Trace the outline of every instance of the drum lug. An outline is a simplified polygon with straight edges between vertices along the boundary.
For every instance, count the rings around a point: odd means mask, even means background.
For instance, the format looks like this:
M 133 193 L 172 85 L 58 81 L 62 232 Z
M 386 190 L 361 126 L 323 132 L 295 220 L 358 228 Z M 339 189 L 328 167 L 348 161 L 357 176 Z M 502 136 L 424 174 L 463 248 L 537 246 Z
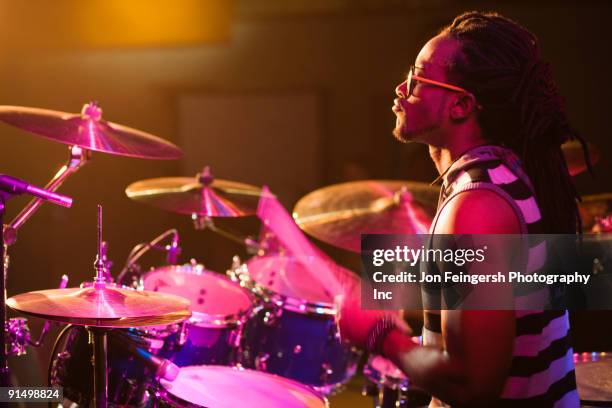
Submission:
M 324 383 L 328 383 L 332 376 L 334 372 L 333 371 L 332 366 L 328 363 L 323 363 L 321 367 L 322 371 L 321 375 L 320 376 L 320 380 Z
M 180 327 L 178 337 L 178 346 L 182 346 L 186 344 L 188 337 L 188 326 L 185 322 L 181 322 L 183 323 L 180 323 Z
M 259 353 L 255 360 L 255 368 L 260 371 L 267 371 L 267 362 L 271 356 L 267 353 Z
M 282 307 L 274 307 L 273 309 L 269 309 L 265 310 L 264 314 L 263 321 L 266 326 L 274 326 L 279 318 L 283 315 L 283 311 Z
M 362 391 L 362 396 L 369 396 L 373 398 L 373 402 L 374 408 L 381 408 L 381 402 L 382 400 L 381 395 L 382 389 L 376 384 L 372 383 L 368 383 L 363 386 Z
M 330 342 L 337 343 L 335 342 L 340 342 L 341 338 L 339 330 L 337 328 L 337 324 L 332 324 L 329 326 L 328 341 Z
M 20 356 L 26 354 L 27 350 L 27 345 L 32 344 L 30 341 L 30 332 L 26 318 L 18 317 L 14 318 L 11 318 L 5 322 L 6 344 L 7 354 Z

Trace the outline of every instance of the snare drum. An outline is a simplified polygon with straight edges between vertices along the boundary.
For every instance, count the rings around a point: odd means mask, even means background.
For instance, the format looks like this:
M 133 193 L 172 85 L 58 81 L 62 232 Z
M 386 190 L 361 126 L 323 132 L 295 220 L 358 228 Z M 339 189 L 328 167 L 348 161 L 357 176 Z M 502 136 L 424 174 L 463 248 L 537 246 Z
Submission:
M 158 407 L 189 408 L 209 407 L 213 408 L 233 408 L 245 406 L 256 408 L 323 408 L 328 407 L 326 399 L 320 396 L 310 388 L 291 380 L 260 372 L 230 367 L 216 366 L 193 366 L 181 368 L 179 375 L 173 382 L 162 380 L 155 399 Z
M 371 355 L 363 371 L 367 381 L 362 393 L 365 396 L 369 396 L 373 397 L 373 404 L 375 408 L 400 408 L 423 407 L 427 406 L 432 398 L 423 391 L 411 385 L 408 379 L 402 371 L 390 361 L 381 356 Z
M 146 290 L 178 295 L 190 300 L 192 314 L 191 318 L 182 324 L 179 330 L 164 328 L 160 331 L 168 331 L 173 333 L 166 336 L 162 356 L 171 360 L 179 366 L 210 364 L 230 365 L 236 362 L 237 352 L 244 323 L 251 313 L 253 302 L 252 294 L 225 276 L 204 269 L 202 265 L 187 264 L 180 266 L 168 266 L 152 270 L 143 277 L 141 286 Z M 158 332 L 159 327 L 147 331 Z
M 263 305 L 246 325 L 241 350 L 241 361 L 244 366 L 290 378 L 312 386 L 324 393 L 331 393 L 338 386 L 349 380 L 355 373 L 359 356 L 357 351 L 341 341 L 335 320 L 336 310 L 333 303 L 334 294 L 329 292 L 312 276 L 307 263 L 294 258 L 278 256 L 254 257 L 247 264 L 249 278 L 263 299 Z M 347 274 L 344 278 L 358 283 L 358 278 L 349 271 L 342 271 Z

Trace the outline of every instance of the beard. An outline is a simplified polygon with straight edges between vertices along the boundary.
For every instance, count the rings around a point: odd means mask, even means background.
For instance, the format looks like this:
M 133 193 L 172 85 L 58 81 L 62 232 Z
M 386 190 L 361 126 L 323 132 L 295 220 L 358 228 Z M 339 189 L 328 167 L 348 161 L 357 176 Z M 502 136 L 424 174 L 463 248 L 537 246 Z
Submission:
M 406 129 L 405 126 L 396 126 L 392 133 L 395 139 L 403 143 L 418 142 L 427 143 L 428 138 L 427 136 L 437 131 L 441 127 L 439 123 L 436 123 L 416 129 Z
M 423 124 L 419 125 L 417 128 L 411 129 L 407 126 L 406 116 L 406 112 L 397 113 L 396 125 L 392 133 L 397 140 L 403 143 L 418 142 L 427 144 L 430 136 L 437 132 L 442 126 L 442 121 L 444 110 L 444 106 L 440 104 L 432 117 Z M 426 118 L 426 114 L 422 114 L 418 117 Z

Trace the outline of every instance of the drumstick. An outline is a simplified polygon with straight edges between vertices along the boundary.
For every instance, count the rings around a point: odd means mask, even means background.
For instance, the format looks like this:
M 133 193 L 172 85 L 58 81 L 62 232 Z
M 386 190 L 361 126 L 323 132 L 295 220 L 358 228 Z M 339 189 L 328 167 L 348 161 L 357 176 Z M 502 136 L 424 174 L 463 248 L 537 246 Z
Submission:
M 306 257 L 313 266 L 312 271 L 309 271 L 319 283 L 336 295 L 343 295 L 345 292 L 345 287 L 337 280 L 332 266 L 334 262 L 327 257 L 307 239 L 288 212 L 265 185 L 262 190 L 257 211 L 257 215 L 262 221 L 266 227 L 273 231 L 277 238 L 293 255 Z

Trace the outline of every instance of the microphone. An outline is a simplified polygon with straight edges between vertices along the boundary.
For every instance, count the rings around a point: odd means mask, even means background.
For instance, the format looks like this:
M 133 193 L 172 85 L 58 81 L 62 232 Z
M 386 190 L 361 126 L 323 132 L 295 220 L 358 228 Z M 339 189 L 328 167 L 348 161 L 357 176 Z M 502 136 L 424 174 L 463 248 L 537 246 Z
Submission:
M 0 174 L 0 189 L 15 195 L 28 194 L 41 199 L 52 202 L 52 203 L 66 207 L 71 207 L 72 203 L 72 198 L 43 189 L 30 184 L 23 180 L 10 176 L 4 174 Z
M 156 378 L 170 381 L 174 381 L 177 377 L 181 368 L 169 360 L 156 356 L 144 349 L 135 345 L 129 334 L 124 334 L 114 333 L 110 333 L 118 335 L 109 337 L 114 340 L 113 342 L 125 351 L 127 351 L 138 358 L 153 370 Z

